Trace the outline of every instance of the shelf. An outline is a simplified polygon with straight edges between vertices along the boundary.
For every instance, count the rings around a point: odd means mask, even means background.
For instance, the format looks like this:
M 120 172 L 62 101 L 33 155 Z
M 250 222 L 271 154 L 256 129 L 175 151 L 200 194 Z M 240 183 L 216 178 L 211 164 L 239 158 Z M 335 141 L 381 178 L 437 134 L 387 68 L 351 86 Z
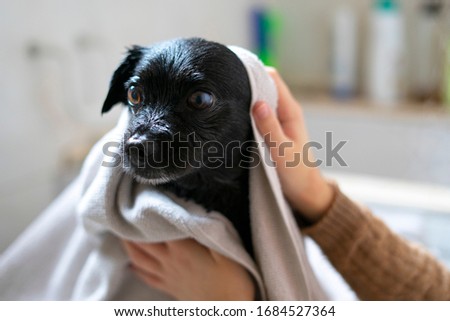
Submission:
M 314 112 L 325 113 L 335 115 L 350 115 L 386 118 L 393 119 L 397 118 L 406 119 L 437 119 L 441 121 L 446 121 L 450 122 L 450 107 L 448 107 L 434 103 L 425 103 L 407 102 L 390 105 L 383 105 L 368 101 L 369 100 L 359 98 L 346 100 L 339 100 L 327 95 L 322 94 L 316 95 L 310 95 L 294 91 L 294 96 L 300 101 L 305 112 Z

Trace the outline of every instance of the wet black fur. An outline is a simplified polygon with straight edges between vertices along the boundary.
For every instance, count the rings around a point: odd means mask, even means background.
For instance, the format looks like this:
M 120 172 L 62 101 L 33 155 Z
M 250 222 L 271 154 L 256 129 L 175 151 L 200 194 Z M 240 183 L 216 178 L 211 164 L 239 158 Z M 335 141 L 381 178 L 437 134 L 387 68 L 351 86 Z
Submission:
M 126 171 L 142 182 L 164 179 L 163 183 L 159 182 L 159 186 L 182 197 L 193 200 L 202 205 L 208 210 L 216 210 L 228 217 L 238 231 L 248 251 L 252 252 L 249 215 L 248 182 L 248 170 L 242 161 L 248 160 L 252 137 L 249 113 L 251 98 L 251 91 L 247 73 L 241 61 L 233 52 L 223 45 L 198 38 L 172 40 L 148 47 L 135 46 L 129 49 L 127 55 L 113 75 L 108 93 L 102 109 L 102 114 L 108 111 L 118 102 L 130 107 L 127 100 L 127 91 L 130 85 L 137 85 L 143 88 L 144 100 L 137 112 L 132 113 L 122 148 L 126 159 L 130 165 Z M 168 167 L 155 169 L 155 164 L 149 161 L 149 153 L 143 146 L 139 147 L 127 142 L 128 138 L 137 134 L 146 137 L 145 141 L 158 147 L 150 152 L 164 158 L 171 159 L 171 155 L 164 152 L 163 143 L 170 144 L 181 158 L 191 160 L 195 164 L 199 164 L 195 160 L 201 159 L 201 166 L 179 166 L 175 160 L 171 160 Z M 203 150 L 201 154 L 193 148 L 192 132 L 203 147 L 218 144 L 228 146 L 222 166 L 215 167 L 208 156 L 214 155 L 214 150 Z M 199 110 L 191 107 L 187 102 L 189 95 L 198 90 L 206 91 L 214 95 L 216 100 L 213 107 Z M 236 147 L 236 142 L 247 142 L 245 146 L 231 153 L 231 148 Z M 145 166 L 138 167 L 146 161 Z

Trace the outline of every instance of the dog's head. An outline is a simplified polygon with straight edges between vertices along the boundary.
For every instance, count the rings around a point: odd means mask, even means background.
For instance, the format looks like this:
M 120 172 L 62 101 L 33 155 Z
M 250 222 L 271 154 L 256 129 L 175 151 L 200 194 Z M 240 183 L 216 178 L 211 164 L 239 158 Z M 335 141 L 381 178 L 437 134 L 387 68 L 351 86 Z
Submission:
M 130 119 L 122 146 L 127 171 L 141 181 L 157 184 L 172 181 L 208 166 L 217 166 L 237 156 L 225 154 L 229 152 L 228 145 L 247 140 L 251 131 L 249 111 L 251 98 L 251 91 L 246 70 L 239 58 L 225 46 L 198 38 L 189 38 L 165 42 L 149 47 L 135 46 L 128 50 L 128 54 L 113 75 L 108 94 L 103 106 L 102 113 L 109 111 L 115 103 L 122 103 L 129 107 Z M 222 160 L 217 158 L 222 155 Z

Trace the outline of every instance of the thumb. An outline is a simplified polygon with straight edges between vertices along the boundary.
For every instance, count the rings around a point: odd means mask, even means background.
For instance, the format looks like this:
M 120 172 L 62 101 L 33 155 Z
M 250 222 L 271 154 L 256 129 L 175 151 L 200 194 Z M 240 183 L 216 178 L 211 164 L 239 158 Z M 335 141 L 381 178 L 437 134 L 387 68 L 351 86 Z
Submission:
M 257 102 L 254 106 L 252 110 L 252 115 L 253 113 L 255 123 L 261 136 L 263 136 L 267 143 L 272 143 L 274 142 L 278 144 L 288 140 L 284 133 L 282 129 L 281 125 L 279 121 L 271 107 L 265 102 Z M 266 141 L 270 138 L 270 142 Z

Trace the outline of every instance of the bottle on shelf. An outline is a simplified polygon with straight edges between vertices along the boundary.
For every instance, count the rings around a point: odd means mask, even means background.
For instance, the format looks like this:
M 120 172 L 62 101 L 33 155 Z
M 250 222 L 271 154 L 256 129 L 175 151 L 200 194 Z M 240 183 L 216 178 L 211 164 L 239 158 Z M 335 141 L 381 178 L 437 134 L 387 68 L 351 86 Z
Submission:
M 414 37 L 412 37 L 413 45 L 413 71 L 412 96 L 419 101 L 439 101 L 442 75 L 442 50 L 440 44 L 441 28 L 440 24 L 443 5 L 442 0 L 422 0 L 419 6 L 416 27 L 414 30 Z
M 404 40 L 403 19 L 398 2 L 395 0 L 376 0 L 372 9 L 368 51 L 367 88 L 369 98 L 373 101 L 383 105 L 389 105 L 397 103 L 402 97 L 402 89 L 403 85 L 402 80 L 404 60 L 403 62 Z
M 357 18 L 353 9 L 349 6 L 342 5 L 338 7 L 333 17 L 332 28 L 332 39 L 333 43 L 332 58 L 332 72 L 331 76 L 332 88 L 332 92 L 335 97 L 339 99 L 344 99 L 353 97 L 356 91 L 357 77 L 357 65 L 358 61 L 357 54 L 358 50 L 357 45 Z

